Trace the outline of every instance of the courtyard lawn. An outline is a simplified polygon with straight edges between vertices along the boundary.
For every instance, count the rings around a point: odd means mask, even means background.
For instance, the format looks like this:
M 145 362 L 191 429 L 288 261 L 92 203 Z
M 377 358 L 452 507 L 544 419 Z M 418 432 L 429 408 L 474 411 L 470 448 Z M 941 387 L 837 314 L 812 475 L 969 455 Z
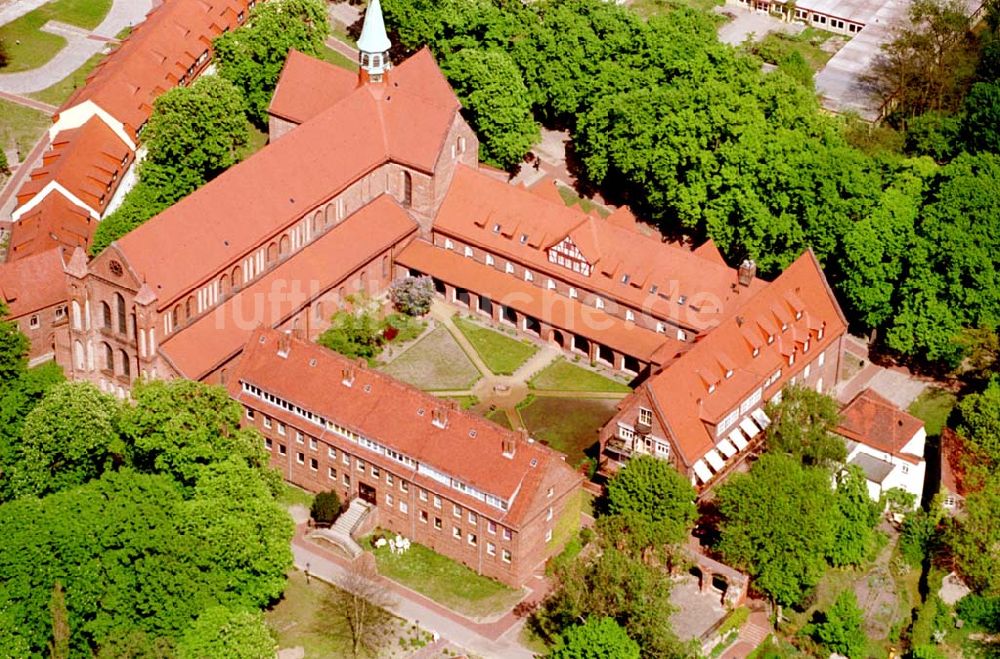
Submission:
M 519 410 L 521 416 L 532 437 L 547 444 L 552 448 L 565 454 L 570 465 L 576 467 L 582 463 L 585 457 L 595 457 L 598 432 L 615 413 L 617 401 L 600 399 L 543 397 L 538 397 Z
M 507 429 L 511 429 L 511 425 L 507 416 L 504 410 L 500 408 L 487 413 L 485 416 L 487 419 Z
M 277 497 L 277 502 L 284 507 L 295 505 L 301 505 L 307 508 L 311 507 L 315 495 L 305 490 L 287 482 L 283 482 L 281 491 Z
M 927 435 L 931 437 L 939 436 L 951 412 L 957 401 L 954 394 L 943 389 L 932 387 L 925 390 L 911 405 L 908 412 L 924 421 Z
M 569 362 L 564 357 L 560 357 L 533 377 L 528 383 L 530 388 L 540 390 L 595 392 L 628 393 L 632 390 L 627 385 L 605 377 L 590 370 L 580 367 Z
M 1 70 L 5 73 L 12 73 L 36 68 L 47 62 L 67 44 L 66 39 L 61 36 L 41 31 L 41 27 L 51 20 L 59 21 L 87 29 L 96 28 L 107 14 L 112 4 L 112 0 L 55 0 L 44 5 L 5 25 L 0 28 L 0 38 L 6 46 L 10 60 L 7 66 Z
M 473 346 L 488 368 L 494 373 L 500 375 L 510 375 L 529 359 L 537 352 L 538 348 L 529 342 L 516 339 L 478 324 L 470 320 L 457 316 L 453 319 L 455 324 Z
M 390 375 L 424 390 L 450 390 L 457 391 L 470 389 L 482 376 L 445 327 L 437 327 L 388 364 L 381 369 Z
M 352 72 L 356 72 L 358 68 L 356 62 L 337 51 L 324 44 L 320 47 L 320 51 L 318 54 L 318 58 L 336 66 L 338 66 Z
M 52 123 L 50 118 L 43 113 L 5 100 L 0 100 L 0 148 L 6 149 L 15 144 L 20 152 L 22 158 L 26 157 L 38 140 Z M 15 164 L 12 160 L 10 166 Z
M 267 132 L 261 130 L 250 122 L 249 127 L 249 140 L 246 146 L 240 150 L 239 157 L 241 161 L 246 159 L 264 147 L 268 142 L 269 137 Z
M 289 574 L 286 587 L 281 600 L 265 612 L 265 620 L 276 638 L 279 649 L 303 648 L 305 659 L 315 659 L 352 656 L 350 635 L 345 623 L 335 614 L 337 588 L 315 578 L 308 585 L 302 572 L 294 571 Z M 395 631 L 384 643 L 384 656 L 410 656 L 407 649 L 423 647 L 430 641 L 430 635 L 412 624 L 397 618 Z
M 380 574 L 420 593 L 442 605 L 464 615 L 472 617 L 483 617 L 497 615 L 509 610 L 523 597 L 522 591 L 513 589 L 499 582 L 477 574 L 471 569 L 420 544 L 412 543 L 408 551 L 401 555 L 393 555 L 388 547 L 372 548 Z
M 59 106 L 71 96 L 73 92 L 84 84 L 88 75 L 106 55 L 103 53 L 98 53 L 91 57 L 78 69 L 62 80 L 43 90 L 29 95 L 33 98 L 52 105 Z

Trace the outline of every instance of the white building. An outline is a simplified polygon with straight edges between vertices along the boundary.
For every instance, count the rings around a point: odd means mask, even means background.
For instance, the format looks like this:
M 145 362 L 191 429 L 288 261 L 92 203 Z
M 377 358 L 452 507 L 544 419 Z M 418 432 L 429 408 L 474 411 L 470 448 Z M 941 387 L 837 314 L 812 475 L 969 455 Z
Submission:
M 875 501 L 885 492 L 895 487 L 913 494 L 918 505 L 923 492 L 926 465 L 924 458 L 926 434 L 923 421 L 901 410 L 888 400 L 871 390 L 867 389 L 860 393 L 844 407 L 841 413 L 841 422 L 835 431 L 845 439 L 847 446 L 847 464 L 859 466 L 866 475 L 869 494 Z

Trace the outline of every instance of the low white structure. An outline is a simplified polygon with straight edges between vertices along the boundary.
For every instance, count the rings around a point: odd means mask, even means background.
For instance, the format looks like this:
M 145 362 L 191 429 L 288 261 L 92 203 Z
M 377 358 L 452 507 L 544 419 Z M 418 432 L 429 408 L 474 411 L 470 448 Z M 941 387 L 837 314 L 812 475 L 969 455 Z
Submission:
M 845 439 L 847 446 L 847 464 L 860 467 L 865 474 L 870 496 L 876 501 L 888 490 L 899 488 L 914 495 L 918 505 L 923 492 L 926 467 L 924 456 L 926 433 L 923 421 L 901 410 L 888 400 L 867 388 L 849 402 L 841 411 L 841 422 L 835 431 Z

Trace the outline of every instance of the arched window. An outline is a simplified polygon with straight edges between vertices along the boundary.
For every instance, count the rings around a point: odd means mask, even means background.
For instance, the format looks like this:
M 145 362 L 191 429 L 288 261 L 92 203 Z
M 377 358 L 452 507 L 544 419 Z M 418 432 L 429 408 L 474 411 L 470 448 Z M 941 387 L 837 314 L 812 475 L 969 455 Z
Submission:
M 232 281 L 232 286 L 234 290 L 242 286 L 242 270 L 240 266 L 237 266 L 233 269 L 231 277 Z
M 110 305 L 107 302 L 101 301 L 102 327 L 108 329 L 112 329 L 112 314 Z
M 338 292 L 339 300 L 341 304 L 346 300 L 346 291 L 345 287 L 341 286 Z
M 114 355 L 113 350 L 109 344 L 103 341 L 102 346 L 104 354 L 104 369 L 110 372 L 114 372 Z
M 181 309 L 180 304 L 176 304 L 171 313 L 171 321 L 172 327 L 176 329 L 182 321 L 181 314 Z
M 405 171 L 402 174 L 402 206 L 409 208 L 412 204 L 412 189 L 413 187 L 412 176 L 409 172 Z
M 130 360 L 128 354 L 122 349 L 119 353 L 121 373 L 123 375 L 126 377 L 130 377 Z
M 115 300 L 117 320 L 117 331 L 121 334 L 126 334 L 127 330 L 126 310 L 124 297 L 119 293 L 115 293 Z
M 140 328 L 138 332 L 138 349 L 140 357 L 145 357 L 147 353 L 146 346 L 146 333 L 145 329 Z
M 229 286 L 230 280 L 229 275 L 225 273 L 221 275 L 219 282 L 219 290 L 220 296 L 224 296 L 228 294 L 229 290 Z
M 193 296 L 189 296 L 185 303 L 185 312 L 186 318 L 190 319 L 195 313 L 195 300 Z
M 361 291 L 367 292 L 367 282 L 368 284 L 367 275 L 367 271 L 361 271 L 359 279 L 359 287 Z
M 82 329 L 81 312 L 81 307 L 77 300 L 73 300 L 71 305 L 72 311 L 72 320 L 73 328 L 78 330 Z
M 385 278 L 389 276 L 390 267 L 390 263 L 389 256 L 387 255 L 382 258 L 382 277 Z
M 323 212 L 317 211 L 313 218 L 312 231 L 314 235 L 319 233 L 322 229 L 324 225 L 324 221 Z M 331 212 L 330 211 L 328 206 L 327 213 Z
M 335 220 L 336 208 L 335 204 L 331 202 L 326 206 L 325 213 L 325 225 L 328 226 L 332 224 Z
M 283 257 L 288 255 L 291 249 L 291 242 L 289 236 L 286 234 L 281 237 L 279 244 L 279 256 Z
M 267 248 L 266 253 L 266 263 L 272 263 L 276 260 L 278 253 L 277 243 L 271 242 Z
M 84 348 L 82 342 L 77 339 L 74 343 L 74 362 L 77 369 L 83 370 L 85 367 L 85 361 Z

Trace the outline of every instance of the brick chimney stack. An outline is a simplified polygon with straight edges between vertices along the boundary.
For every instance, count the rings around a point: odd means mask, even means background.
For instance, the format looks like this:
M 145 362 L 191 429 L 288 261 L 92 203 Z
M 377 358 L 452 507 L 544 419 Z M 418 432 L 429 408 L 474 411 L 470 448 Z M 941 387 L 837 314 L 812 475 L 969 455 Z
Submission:
M 744 287 L 750 286 L 756 275 L 757 269 L 755 262 L 751 259 L 745 259 L 739 267 L 738 274 L 738 280 L 740 285 Z
M 290 352 L 291 346 L 291 331 L 287 331 L 280 334 L 278 341 L 278 346 L 277 353 L 279 357 L 286 358 Z

